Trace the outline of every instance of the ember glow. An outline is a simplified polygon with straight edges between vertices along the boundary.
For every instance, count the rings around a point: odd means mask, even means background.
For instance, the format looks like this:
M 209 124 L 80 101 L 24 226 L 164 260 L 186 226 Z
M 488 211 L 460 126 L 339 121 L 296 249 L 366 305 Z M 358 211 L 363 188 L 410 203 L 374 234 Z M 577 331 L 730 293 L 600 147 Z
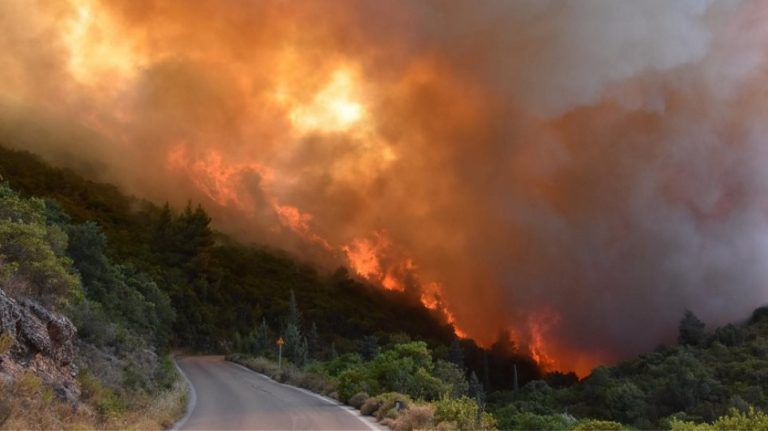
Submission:
M 193 3 L 146 0 L 9 0 L 0 3 L 0 135 L 4 144 L 27 149 L 144 197 L 182 207 L 190 200 L 203 203 L 219 229 L 245 240 L 282 247 L 331 271 L 343 263 L 362 279 L 386 289 L 411 293 L 461 334 L 490 346 L 501 329 L 514 335 L 516 344 L 547 369 L 576 370 L 583 375 L 594 365 L 633 355 L 674 339 L 677 321 L 687 307 L 713 325 L 738 319 L 768 299 L 768 147 L 766 143 L 768 10 L 762 1 L 655 0 L 575 1 L 453 2 L 270 1 L 246 2 L 202 0 Z

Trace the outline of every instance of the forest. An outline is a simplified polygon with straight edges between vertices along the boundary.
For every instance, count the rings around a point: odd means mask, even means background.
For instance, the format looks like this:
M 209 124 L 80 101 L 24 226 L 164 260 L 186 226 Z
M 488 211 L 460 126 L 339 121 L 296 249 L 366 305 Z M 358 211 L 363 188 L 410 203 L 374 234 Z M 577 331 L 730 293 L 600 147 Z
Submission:
M 105 415 L 129 408 L 137 393 L 149 396 L 174 386 L 168 353 L 175 349 L 196 352 L 230 354 L 230 358 L 279 379 L 334 396 L 382 420 L 395 429 L 434 427 L 445 429 L 723 429 L 768 427 L 764 412 L 768 405 L 768 308 L 758 308 L 742 322 L 710 330 L 690 311 L 681 317 L 678 343 L 611 366 L 600 366 L 580 381 L 574 373 L 544 372 L 503 333 L 494 345 L 482 349 L 472 340 L 456 338 L 453 329 L 407 293 L 382 290 L 358 280 L 344 267 L 326 272 L 278 250 L 257 244 L 243 244 L 214 229 L 204 207 L 191 203 L 181 210 L 124 195 L 116 187 L 87 180 L 70 170 L 52 167 L 31 153 L 0 148 L 0 282 L 7 294 L 32 297 L 68 315 L 77 327 L 83 353 L 91 347 L 121 358 L 118 376 L 99 373 L 99 364 L 89 364 L 99 381 L 99 402 Z M 275 370 L 276 338 L 285 337 L 285 369 Z M 393 411 L 395 400 L 407 406 Z M 148 361 L 145 351 L 155 352 Z

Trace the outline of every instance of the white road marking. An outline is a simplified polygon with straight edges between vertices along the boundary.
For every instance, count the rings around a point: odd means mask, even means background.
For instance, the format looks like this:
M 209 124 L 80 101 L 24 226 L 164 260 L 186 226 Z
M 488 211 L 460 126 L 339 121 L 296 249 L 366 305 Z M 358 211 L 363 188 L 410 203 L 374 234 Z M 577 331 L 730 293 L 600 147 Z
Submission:
M 189 397 L 186 410 L 185 415 L 174 424 L 168 431 L 177 431 L 181 429 L 190 417 L 196 405 L 197 401 L 197 397 L 196 392 L 192 383 L 190 379 L 186 375 L 178 364 L 175 357 L 173 359 L 174 365 L 186 382 L 188 387 L 188 393 Z
M 266 375 L 255 371 L 235 362 L 227 361 L 228 362 L 251 373 L 280 385 L 282 385 L 304 393 L 311 396 L 338 407 L 360 420 L 372 431 L 380 431 L 388 429 L 372 422 L 372 420 L 362 415 L 358 411 L 335 400 L 299 387 L 279 382 Z

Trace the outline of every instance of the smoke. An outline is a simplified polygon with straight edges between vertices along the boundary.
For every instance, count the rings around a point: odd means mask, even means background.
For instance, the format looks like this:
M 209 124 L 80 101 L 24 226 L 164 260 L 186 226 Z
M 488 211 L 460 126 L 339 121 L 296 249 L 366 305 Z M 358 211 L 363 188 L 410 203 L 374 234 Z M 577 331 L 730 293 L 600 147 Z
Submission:
M 711 325 L 736 320 L 768 300 L 768 150 L 762 118 L 768 107 L 765 91 L 768 8 L 761 1 L 487 1 L 421 2 L 199 1 L 191 5 L 182 2 L 72 0 L 68 2 L 13 0 L 0 3 L 0 133 L 4 143 L 34 151 L 150 199 L 182 205 L 188 200 L 202 201 L 222 230 L 250 240 L 280 246 L 329 267 L 342 263 L 383 288 L 412 291 L 461 331 L 487 344 L 503 329 L 544 365 L 583 372 L 596 363 L 630 356 L 673 338 L 684 308 L 690 308 Z

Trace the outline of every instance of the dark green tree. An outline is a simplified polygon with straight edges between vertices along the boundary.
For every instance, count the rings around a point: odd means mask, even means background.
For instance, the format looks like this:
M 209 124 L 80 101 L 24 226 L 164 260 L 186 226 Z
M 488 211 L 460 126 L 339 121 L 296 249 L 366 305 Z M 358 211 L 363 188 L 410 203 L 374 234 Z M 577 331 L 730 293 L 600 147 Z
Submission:
M 454 339 L 451 343 L 449 349 L 449 361 L 451 362 L 461 369 L 463 369 L 465 365 L 464 364 L 464 355 L 460 343 L 458 339 Z
M 359 344 L 359 349 L 361 357 L 366 361 L 371 361 L 377 356 L 379 351 L 378 338 L 372 335 L 369 335 L 362 338 Z
M 470 374 L 468 385 L 468 394 L 471 398 L 475 399 L 479 406 L 484 406 L 485 402 L 485 392 L 482 385 L 479 380 L 476 373 L 473 370 Z
M 312 360 L 316 360 L 320 359 L 319 352 L 320 354 L 320 348 L 318 331 L 315 322 L 312 322 L 309 332 L 307 336 L 307 347 L 308 359 Z
M 266 318 L 262 318 L 262 322 L 261 323 L 256 331 L 255 338 L 255 348 L 253 353 L 259 355 L 266 355 L 272 350 L 273 343 L 270 337 L 270 329 L 267 323 Z
M 684 315 L 679 324 L 679 328 L 678 343 L 685 345 L 698 346 L 704 343 L 706 336 L 705 329 L 705 325 L 691 310 L 686 310 Z

